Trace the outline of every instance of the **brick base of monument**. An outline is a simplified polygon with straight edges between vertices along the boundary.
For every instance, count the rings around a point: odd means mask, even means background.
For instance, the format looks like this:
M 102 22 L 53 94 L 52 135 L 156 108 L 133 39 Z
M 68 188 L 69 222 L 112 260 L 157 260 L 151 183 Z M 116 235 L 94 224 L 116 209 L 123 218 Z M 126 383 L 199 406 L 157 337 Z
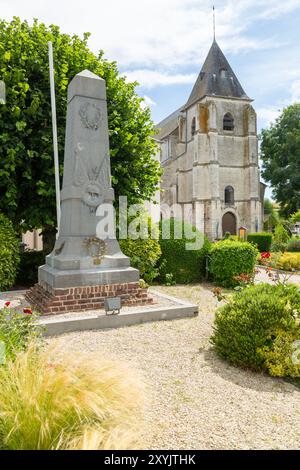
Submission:
M 153 303 L 153 299 L 149 294 L 146 289 L 140 287 L 139 283 L 129 283 L 92 286 L 87 286 L 68 288 L 53 288 L 45 284 L 35 284 L 31 289 L 27 291 L 25 297 L 32 307 L 41 313 L 47 315 L 58 314 L 67 312 L 91 310 L 104 309 L 104 299 L 111 297 L 121 297 L 122 301 L 122 306 L 130 306 L 150 304 Z

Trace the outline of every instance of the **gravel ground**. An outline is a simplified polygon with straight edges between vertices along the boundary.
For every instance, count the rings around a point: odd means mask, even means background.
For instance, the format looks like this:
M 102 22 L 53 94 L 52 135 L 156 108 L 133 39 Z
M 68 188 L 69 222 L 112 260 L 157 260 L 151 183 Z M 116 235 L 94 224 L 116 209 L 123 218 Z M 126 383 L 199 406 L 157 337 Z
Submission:
M 151 449 L 300 449 L 300 396 L 299 389 L 285 381 L 231 367 L 216 356 L 209 343 L 216 304 L 209 285 L 161 287 L 155 289 L 164 293 L 199 303 L 199 318 L 144 324 L 115 330 L 72 333 L 48 341 L 56 341 L 61 348 L 78 354 L 89 351 L 98 353 L 102 356 L 128 362 L 143 378 L 147 386 L 144 421 L 140 437 L 139 448 Z

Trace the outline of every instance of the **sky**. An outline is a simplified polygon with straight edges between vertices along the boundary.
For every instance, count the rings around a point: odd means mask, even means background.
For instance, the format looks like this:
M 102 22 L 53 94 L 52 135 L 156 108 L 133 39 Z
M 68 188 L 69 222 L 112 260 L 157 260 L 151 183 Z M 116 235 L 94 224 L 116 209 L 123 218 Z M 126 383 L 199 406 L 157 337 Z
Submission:
M 258 115 L 259 131 L 274 121 L 284 107 L 300 99 L 300 0 L 104 0 L 89 0 L 79 2 L 74 0 L 0 0 L 0 17 L 10 21 L 14 15 L 31 22 L 34 17 L 46 23 L 59 25 L 62 32 L 81 35 L 85 32 L 90 32 L 89 46 L 93 51 L 104 50 L 107 59 L 117 61 L 121 73 L 126 75 L 129 81 L 137 80 L 140 84 L 136 91 L 145 99 L 145 104 L 151 107 L 153 120 L 157 123 L 186 102 L 213 40 L 212 5 L 216 7 L 216 38 L 247 94 L 254 100 L 253 104 Z

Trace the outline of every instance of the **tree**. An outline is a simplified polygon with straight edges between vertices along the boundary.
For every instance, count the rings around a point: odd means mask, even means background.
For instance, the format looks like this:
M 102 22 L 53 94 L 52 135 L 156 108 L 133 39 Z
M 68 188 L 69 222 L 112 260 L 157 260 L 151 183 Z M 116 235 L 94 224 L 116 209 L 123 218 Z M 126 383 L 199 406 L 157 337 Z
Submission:
M 264 199 L 264 214 L 266 217 L 266 219 L 264 223 L 264 230 L 271 231 L 274 229 L 279 222 L 278 212 L 276 211 L 272 202 L 268 199 Z
M 274 210 L 274 208 L 272 202 L 268 199 L 264 199 L 264 214 L 267 215 L 273 214 Z
M 18 230 L 22 231 L 35 228 L 56 226 L 55 194 L 48 59 L 48 40 L 53 41 L 55 68 L 55 82 L 57 97 L 58 137 L 61 177 L 63 172 L 63 160 L 68 83 L 80 71 L 88 69 L 106 80 L 107 90 L 109 133 L 110 139 L 112 174 L 112 181 L 117 199 L 119 195 L 127 196 L 129 204 L 149 199 L 155 194 L 160 178 L 159 163 L 152 158 L 157 146 L 151 137 L 155 132 L 149 109 L 140 107 L 143 100 L 135 93 L 136 83 L 128 83 L 120 76 L 116 63 L 105 60 L 101 50 L 97 56 L 90 51 L 87 44 L 90 33 L 85 33 L 82 39 L 75 35 L 62 34 L 57 26 L 52 25 L 48 27 L 34 19 L 33 26 L 15 17 L 11 23 L 0 21 L 0 78 L 6 82 L 7 96 L 6 104 L 0 107 L 0 209 L 11 219 Z
M 281 213 L 286 217 L 295 212 L 300 208 L 300 104 L 295 104 L 284 109 L 281 115 L 271 127 L 262 131 L 261 153 L 261 157 L 263 164 L 263 176 L 266 181 L 270 183 L 273 188 L 273 193 L 276 200 L 281 206 Z

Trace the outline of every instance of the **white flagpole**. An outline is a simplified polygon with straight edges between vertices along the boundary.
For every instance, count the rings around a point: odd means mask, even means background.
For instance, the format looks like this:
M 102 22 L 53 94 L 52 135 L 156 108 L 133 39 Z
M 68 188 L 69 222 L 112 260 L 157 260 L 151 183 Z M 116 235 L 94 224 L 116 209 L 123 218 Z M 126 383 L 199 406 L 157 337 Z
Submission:
M 50 41 L 48 42 L 49 60 L 50 86 L 51 96 L 52 121 L 53 135 L 53 145 L 54 157 L 55 177 L 56 199 L 57 224 L 57 237 L 58 237 L 60 225 L 60 212 L 61 214 L 60 205 L 60 191 L 59 168 L 58 146 L 57 133 L 56 108 L 55 95 L 54 69 L 53 62 L 53 53 L 52 42 Z

